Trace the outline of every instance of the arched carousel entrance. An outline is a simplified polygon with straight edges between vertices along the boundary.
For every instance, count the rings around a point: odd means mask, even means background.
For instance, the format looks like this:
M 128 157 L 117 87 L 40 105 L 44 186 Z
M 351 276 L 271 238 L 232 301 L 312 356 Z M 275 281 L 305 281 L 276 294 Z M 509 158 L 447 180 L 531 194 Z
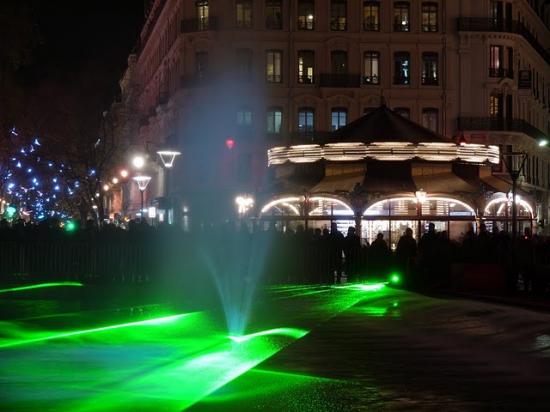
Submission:
M 511 231 L 512 223 L 512 193 L 507 194 L 500 192 L 494 194 L 489 200 L 484 209 L 483 219 L 485 223 L 490 231 L 497 229 L 500 231 Z M 534 216 L 534 211 L 529 202 L 524 199 L 519 195 L 516 195 L 517 216 L 518 228 L 518 233 L 523 233 L 524 229 L 528 228 L 532 229 Z
M 394 249 L 398 240 L 407 227 L 411 228 L 416 238 L 426 231 L 430 222 L 435 223 L 437 231 L 447 231 L 450 237 L 456 239 L 460 238 L 476 220 L 476 213 L 470 205 L 458 199 L 447 197 L 428 195 L 420 192 L 413 196 L 404 196 L 388 198 L 377 201 L 366 208 L 362 214 L 356 214 L 348 202 L 340 198 L 328 196 L 287 196 L 277 198 L 265 204 L 261 211 L 261 220 L 268 225 L 271 221 L 279 230 L 294 229 L 300 225 L 310 228 L 329 229 L 334 221 L 340 231 L 345 234 L 349 226 L 361 225 L 361 237 L 370 243 L 375 239 L 378 233 L 383 233 L 390 246 Z

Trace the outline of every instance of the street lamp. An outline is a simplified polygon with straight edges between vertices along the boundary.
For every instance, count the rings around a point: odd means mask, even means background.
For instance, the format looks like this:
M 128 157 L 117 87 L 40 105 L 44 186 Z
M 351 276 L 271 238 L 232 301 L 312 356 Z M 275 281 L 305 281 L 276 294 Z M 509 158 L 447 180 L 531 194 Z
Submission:
M 134 176 L 133 179 L 136 183 L 140 191 L 141 199 L 140 220 L 143 224 L 144 197 L 144 193 L 148 185 L 151 180 L 151 176 L 139 175 L 138 176 Z
M 143 168 L 145 164 L 145 157 L 141 155 L 137 155 L 132 158 L 132 165 L 138 170 Z
M 165 168 L 172 168 L 174 162 L 176 157 L 182 154 L 181 153 L 181 152 L 173 150 L 161 150 L 156 152 L 159 156 Z
M 240 195 L 236 197 L 235 201 L 237 205 L 238 213 L 241 218 L 253 207 L 254 203 L 254 198 L 251 196 L 246 194 L 244 195 Z
M 172 200 L 168 194 L 170 185 L 170 173 L 169 173 L 173 166 L 177 156 L 181 155 L 181 152 L 175 150 L 167 149 L 157 151 L 158 156 L 159 156 L 164 167 L 166 171 L 164 186 L 165 186 L 164 192 L 168 203 L 166 211 L 167 215 L 173 207 Z M 170 218 L 168 216 L 166 221 L 170 222 Z
M 422 228 L 422 219 L 421 221 L 422 213 L 422 207 L 423 203 L 427 200 L 427 193 L 422 188 L 415 192 L 415 196 L 417 201 L 417 216 L 418 222 L 417 226 L 418 232 L 418 238 L 420 241 L 422 234 L 421 232 Z
M 524 168 L 527 157 L 527 154 L 523 152 L 508 152 L 504 154 L 501 154 L 504 163 L 509 173 L 512 183 L 511 197 L 512 199 L 512 242 L 515 244 L 517 236 L 517 182 Z M 514 157 L 519 160 L 514 161 Z

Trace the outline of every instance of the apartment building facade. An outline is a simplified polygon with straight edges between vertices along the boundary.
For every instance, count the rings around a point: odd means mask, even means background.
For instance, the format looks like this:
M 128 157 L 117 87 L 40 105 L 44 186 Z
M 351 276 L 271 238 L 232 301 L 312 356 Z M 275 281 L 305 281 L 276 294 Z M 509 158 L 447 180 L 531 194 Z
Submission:
M 503 153 L 527 152 L 521 187 L 533 193 L 539 219 L 548 219 L 548 193 L 550 186 L 550 150 L 545 145 L 550 129 L 550 30 L 550 7 L 540 0 L 393 1 L 389 0 L 152 0 L 138 45 L 129 60 L 129 67 L 121 84 L 123 100 L 135 114 L 135 132 L 129 138 L 136 151 L 149 152 L 152 161 L 156 147 L 172 146 L 182 152 L 167 183 L 161 167 L 152 167 L 153 178 L 148 194 L 148 202 L 167 193 L 179 199 L 177 207 L 190 212 L 219 210 L 221 215 L 235 209 L 232 199 L 241 192 L 261 198 L 272 186 L 273 172 L 268 169 L 266 151 L 274 146 L 321 142 L 326 135 L 379 106 L 382 98 L 396 112 L 442 135 L 467 142 L 499 145 Z M 495 166 L 493 172 L 507 177 L 506 166 Z M 125 209 L 132 210 L 131 193 Z

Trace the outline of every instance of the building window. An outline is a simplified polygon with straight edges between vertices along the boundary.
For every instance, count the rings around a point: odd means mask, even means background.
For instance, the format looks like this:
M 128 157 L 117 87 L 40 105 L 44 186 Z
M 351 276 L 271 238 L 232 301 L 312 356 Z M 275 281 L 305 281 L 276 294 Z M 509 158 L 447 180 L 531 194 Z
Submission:
M 433 2 L 427 2 L 422 4 L 421 23 L 421 27 L 423 32 L 438 32 L 438 4 Z
M 347 0 L 331 0 L 331 31 L 343 31 L 347 30 Z
M 347 110 L 348 109 L 339 107 L 337 108 L 333 108 L 332 110 L 331 123 L 332 131 L 334 131 L 346 125 L 347 123 Z
M 252 0 L 236 0 L 236 22 L 238 28 L 252 28 Z
M 491 94 L 489 100 L 489 113 L 490 117 L 495 119 L 499 119 L 503 118 L 503 95 L 501 94 Z
M 348 56 L 346 51 L 331 51 L 331 68 L 333 74 L 346 74 L 348 66 Z
M 267 114 L 267 127 L 266 132 L 272 134 L 280 134 L 282 125 L 282 109 L 279 107 L 273 107 L 268 109 Z
M 196 76 L 201 79 L 205 78 L 207 76 L 208 70 L 208 53 L 206 52 L 197 52 L 195 55 L 195 62 Z
M 410 85 L 410 54 L 407 52 L 395 52 L 394 55 L 394 84 L 399 85 Z
M 401 116 L 407 119 L 410 119 L 410 109 L 405 107 L 398 107 L 393 110 Z
M 375 1 L 364 1 L 363 6 L 363 25 L 365 31 L 380 31 L 380 6 L 379 2 Z
M 376 51 L 368 51 L 364 53 L 364 67 L 363 84 L 379 84 L 380 80 L 379 73 L 380 57 L 380 53 Z
M 313 0 L 299 0 L 298 5 L 298 30 L 314 30 L 315 9 L 315 5 Z
M 207 30 L 209 25 L 209 4 L 208 0 L 201 0 L 195 2 L 196 8 L 197 17 L 198 25 L 198 30 Z
M 314 51 L 298 51 L 298 82 L 305 84 L 314 84 Z
M 421 81 L 422 85 L 438 85 L 438 54 L 433 52 L 427 52 L 422 54 L 422 64 Z
M 237 125 L 240 127 L 244 128 L 248 128 L 252 126 L 252 111 L 248 108 L 242 108 L 237 111 Z
M 314 109 L 309 107 L 304 107 L 299 109 L 298 114 L 298 131 L 302 134 L 306 136 L 311 136 L 314 131 Z
M 504 49 L 503 46 L 491 45 L 490 48 L 489 71 L 489 77 L 501 77 L 502 72 L 503 58 Z
M 249 49 L 238 49 L 237 51 L 238 69 L 238 73 L 240 78 L 244 80 L 250 80 L 252 77 L 253 51 Z
M 430 129 L 434 132 L 438 133 L 439 112 L 437 108 L 424 108 L 422 111 L 422 125 L 426 128 Z
M 409 2 L 394 2 L 394 31 L 399 32 L 410 32 L 410 6 Z
M 280 83 L 282 80 L 282 51 L 278 50 L 268 50 L 266 54 L 266 79 L 268 83 Z
M 282 0 L 266 0 L 266 28 L 272 30 L 281 30 L 283 27 L 282 20 L 283 22 Z

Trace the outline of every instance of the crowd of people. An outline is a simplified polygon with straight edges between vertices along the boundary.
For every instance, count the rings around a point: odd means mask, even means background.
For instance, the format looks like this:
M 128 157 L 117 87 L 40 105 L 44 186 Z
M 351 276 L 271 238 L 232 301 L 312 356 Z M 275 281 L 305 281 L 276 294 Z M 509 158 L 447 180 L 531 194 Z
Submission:
M 395 250 L 391 250 L 383 234 L 379 233 L 370 244 L 359 236 L 354 227 L 349 227 L 345 235 L 338 230 L 336 224 L 324 229 L 306 229 L 302 226 L 281 231 L 271 227 L 266 230 L 233 224 L 205 225 L 187 233 L 168 225 L 151 226 L 137 221 L 131 222 L 125 230 L 110 224 L 99 227 L 92 220 L 70 232 L 59 222 L 49 221 L 33 224 L 17 221 L 10 224 L 0 220 L 0 241 L 10 246 L 1 248 L 0 274 L 5 275 L 15 271 L 44 273 L 51 271 L 79 276 L 118 278 L 122 272 L 125 278 L 151 278 L 151 274 L 164 270 L 172 274 L 184 268 L 191 273 L 203 273 L 217 256 L 236 260 L 259 261 L 253 267 L 270 283 L 328 283 L 347 281 L 385 280 L 393 273 L 398 273 L 407 287 L 418 288 L 449 288 L 455 286 L 457 274 L 477 270 L 483 278 L 483 271 L 496 271 L 506 278 L 507 289 L 546 294 L 550 287 L 550 238 L 531 234 L 528 228 L 514 243 L 508 232 L 488 231 L 483 223 L 477 233 L 471 228 L 460 241 L 451 240 L 445 231 L 437 232 L 433 222 L 417 242 L 411 229 L 407 228 L 398 241 Z M 52 262 L 57 259 L 69 261 L 61 267 Z M 210 257 L 207 265 L 204 261 L 204 256 Z M 19 259 L 13 259 L 14 252 L 19 255 Z M 49 263 L 45 270 L 42 262 Z M 139 271 L 139 277 L 131 274 Z

